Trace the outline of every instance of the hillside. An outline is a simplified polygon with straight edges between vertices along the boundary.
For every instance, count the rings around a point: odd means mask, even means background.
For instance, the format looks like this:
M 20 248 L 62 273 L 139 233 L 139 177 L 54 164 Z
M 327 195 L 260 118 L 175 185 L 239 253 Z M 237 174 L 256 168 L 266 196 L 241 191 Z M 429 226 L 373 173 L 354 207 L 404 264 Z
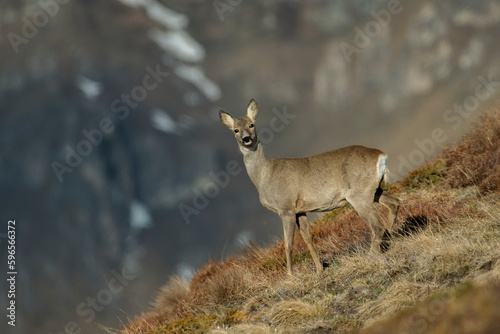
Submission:
M 482 121 L 457 145 L 444 150 L 441 157 L 412 172 L 396 184 L 388 186 L 388 191 L 401 199 L 402 203 L 393 240 L 387 239 L 384 253 L 378 257 L 365 251 L 370 234 L 367 226 L 352 208 L 341 209 L 326 215 L 314 224 L 312 231 L 315 244 L 327 268 L 321 276 L 316 275 L 307 248 L 299 235 L 295 241 L 295 275 L 291 278 L 286 275 L 282 240 L 266 249 L 250 244 L 242 250 L 240 255 L 223 261 L 212 261 L 197 272 L 190 283 L 172 276 L 155 299 L 153 309 L 130 322 L 120 334 L 205 332 L 218 333 L 344 333 L 348 332 L 375 333 L 491 333 L 500 331 L 500 167 L 500 111 L 493 110 L 483 116 Z M 380 216 L 387 213 L 381 209 Z

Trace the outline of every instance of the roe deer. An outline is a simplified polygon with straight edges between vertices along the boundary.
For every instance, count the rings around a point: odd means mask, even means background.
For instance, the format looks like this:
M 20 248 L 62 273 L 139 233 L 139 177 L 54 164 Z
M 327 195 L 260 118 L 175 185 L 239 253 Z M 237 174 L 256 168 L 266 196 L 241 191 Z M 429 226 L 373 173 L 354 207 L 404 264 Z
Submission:
M 282 220 L 284 232 L 284 242 L 288 274 L 292 274 L 292 253 L 296 224 L 309 249 L 318 273 L 322 272 L 323 266 L 313 245 L 306 213 L 329 211 L 342 206 L 348 202 L 365 219 L 372 231 L 371 251 L 378 252 L 384 231 L 384 226 L 380 223 L 374 205 L 375 201 L 389 208 L 389 220 L 385 228 L 390 231 L 395 220 L 399 206 L 399 199 L 384 194 L 380 186 L 387 171 L 387 155 L 380 150 L 359 146 L 350 146 L 327 152 L 301 158 L 279 158 L 269 159 L 265 157 L 263 148 L 257 137 L 255 119 L 259 110 L 256 102 L 252 98 L 247 107 L 246 116 L 238 119 L 220 109 L 219 114 L 222 123 L 234 132 L 239 148 L 243 155 L 248 174 L 258 191 L 261 203 L 268 209 L 277 213 Z

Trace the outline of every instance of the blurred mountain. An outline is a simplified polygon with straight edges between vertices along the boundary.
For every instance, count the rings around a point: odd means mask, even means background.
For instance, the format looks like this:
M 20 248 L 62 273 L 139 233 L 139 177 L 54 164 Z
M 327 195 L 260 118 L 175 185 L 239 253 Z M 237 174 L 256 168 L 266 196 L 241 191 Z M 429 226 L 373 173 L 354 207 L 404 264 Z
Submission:
M 187 31 L 188 18 L 156 2 L 98 1 L 4 1 L 1 8 L 2 34 L 0 49 L 1 160 L 0 165 L 2 220 L 16 219 L 18 226 L 18 330 L 25 332 L 49 330 L 62 333 L 67 322 L 75 322 L 83 329 L 89 322 L 96 329 L 95 321 L 117 314 L 117 307 L 127 294 L 135 302 L 150 285 L 136 279 L 149 266 L 140 266 L 146 256 L 161 269 L 150 268 L 150 277 L 164 276 L 186 257 L 204 255 L 224 242 L 223 235 L 213 235 L 210 224 L 188 226 L 176 206 L 182 201 L 189 203 L 195 195 L 191 189 L 205 185 L 209 171 L 222 169 L 228 159 L 212 134 L 219 125 L 212 120 L 210 111 L 221 93 L 219 86 L 207 77 L 202 66 L 206 51 Z M 125 281 L 127 293 L 97 294 L 110 288 L 109 283 L 116 273 L 135 278 Z M 146 228 L 163 224 L 162 235 L 154 231 L 155 242 L 139 241 L 140 233 Z M 238 196 L 221 194 L 221 200 L 238 201 Z M 97 298 L 96 310 L 86 298 Z M 146 297 L 141 300 L 143 308 L 149 301 Z M 6 305 L 6 296 L 1 294 L 2 305 Z
M 357 0 L 350 1 L 272 1 L 242 2 L 229 8 L 223 7 L 216 11 L 215 3 L 239 3 L 222 1 L 185 4 L 176 7 L 190 13 L 194 35 L 207 46 L 207 74 L 222 87 L 222 104 L 242 105 L 233 98 L 246 101 L 250 95 L 269 109 L 287 104 L 298 117 L 269 149 L 275 154 L 305 155 L 357 142 L 372 146 L 377 145 L 389 153 L 393 172 L 399 173 L 399 155 L 408 160 L 408 152 L 419 148 L 414 141 L 430 138 L 433 128 L 443 128 L 448 138 L 445 144 L 456 141 L 464 132 L 470 121 L 490 102 L 491 97 L 497 94 L 500 69 L 499 46 L 496 42 L 500 27 L 500 2 L 485 0 L 472 2 L 464 1 L 382 1 Z M 476 106 L 476 90 L 485 91 L 483 80 L 490 82 L 488 93 Z M 212 19 L 207 21 L 204 17 L 212 9 Z M 458 107 L 466 105 L 467 110 L 461 112 Z M 439 152 L 439 147 L 425 157 Z
M 395 178 L 411 166 L 420 164 L 464 133 L 479 111 L 494 101 L 500 69 L 497 38 L 500 31 L 500 1 L 492 1 L 348 1 L 234 1 L 77 0 L 1 1 L 0 6 L 0 176 L 1 222 L 16 218 L 18 243 L 18 331 L 62 332 L 68 322 L 95 332 L 97 323 L 112 325 L 134 314 L 119 311 L 136 312 L 147 309 L 153 293 L 170 272 L 186 276 L 209 259 L 227 256 L 249 239 L 264 242 L 282 234 L 279 220 L 260 206 L 257 193 L 242 168 L 241 157 L 230 133 L 217 121 L 219 107 L 240 117 L 250 97 L 257 100 L 261 108 L 257 127 L 270 129 L 277 118 L 281 129 L 267 134 L 268 156 L 306 155 L 354 143 L 382 148 L 389 154 Z M 121 273 L 121 289 L 111 289 Z M 234 160 L 232 175 L 227 164 Z M 1 295 L 0 302 L 5 305 L 7 296 Z

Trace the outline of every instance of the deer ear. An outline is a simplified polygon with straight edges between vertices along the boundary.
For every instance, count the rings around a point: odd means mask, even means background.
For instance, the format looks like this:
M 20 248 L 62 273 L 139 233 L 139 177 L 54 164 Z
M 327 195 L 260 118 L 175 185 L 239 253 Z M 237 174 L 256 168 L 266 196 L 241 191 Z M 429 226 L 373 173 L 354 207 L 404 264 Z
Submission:
M 232 128 L 234 124 L 234 118 L 229 114 L 221 110 L 219 111 L 219 115 L 221 122 L 229 128 L 232 129 Z
M 251 119 L 255 120 L 259 110 L 256 101 L 253 99 L 251 99 L 247 107 L 247 117 L 251 118 Z

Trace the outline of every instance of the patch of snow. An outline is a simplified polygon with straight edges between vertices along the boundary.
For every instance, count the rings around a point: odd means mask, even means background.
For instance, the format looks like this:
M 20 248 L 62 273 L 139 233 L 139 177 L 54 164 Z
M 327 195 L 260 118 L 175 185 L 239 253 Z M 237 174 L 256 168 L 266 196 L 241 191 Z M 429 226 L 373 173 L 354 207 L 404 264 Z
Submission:
M 183 29 L 187 27 L 189 21 L 187 16 L 178 13 L 162 5 L 155 1 L 150 0 L 146 4 L 146 11 L 149 17 L 159 23 L 170 29 Z
M 195 271 L 195 269 L 190 265 L 186 262 L 180 262 L 176 267 L 177 275 L 189 281 L 194 275 Z
M 153 40 L 158 46 L 168 53 L 173 54 L 176 58 L 188 62 L 201 62 L 205 57 L 205 49 L 186 32 L 182 30 L 163 31 L 159 29 L 151 29 L 148 33 L 149 38 Z
M 92 80 L 81 75 L 77 77 L 76 82 L 77 87 L 82 91 L 89 100 L 93 100 L 100 95 L 103 89 L 103 85 L 100 83 Z
M 245 230 L 241 232 L 236 236 L 235 244 L 236 244 L 239 246 L 243 246 L 247 245 L 254 239 L 254 235 L 251 231 Z
M 468 9 L 463 9 L 456 14 L 453 18 L 454 23 L 460 26 L 472 26 L 478 28 L 484 28 L 496 24 L 500 21 L 500 5 L 496 2 L 491 2 L 490 7 L 487 13 L 478 13 Z
M 191 83 L 197 87 L 210 101 L 214 101 L 218 100 L 221 96 L 221 91 L 218 85 L 206 77 L 201 67 L 197 66 L 185 65 L 178 65 L 174 70 L 176 74 L 181 78 Z
M 153 20 L 161 24 L 169 29 L 182 29 L 186 28 L 188 24 L 188 20 L 187 16 L 176 12 L 168 8 L 154 0 L 119 0 L 123 3 L 129 6 L 136 8 L 140 7 L 144 8 L 148 16 Z
M 475 67 L 479 65 L 484 57 L 485 53 L 485 47 L 483 43 L 476 37 L 471 40 L 463 53 L 459 58 L 459 65 L 461 69 L 465 69 L 467 70 Z
M 437 6 L 431 3 L 427 3 L 422 8 L 412 24 L 408 38 L 410 44 L 419 47 L 430 47 L 437 41 L 447 36 L 449 27 L 447 26 L 446 22 Z
M 151 215 L 148 209 L 144 204 L 137 201 L 133 201 L 130 208 L 130 223 L 133 230 L 138 230 L 145 229 L 151 227 L 152 222 L 151 221 Z
M 180 134 L 180 130 L 175 120 L 165 111 L 161 109 L 152 109 L 151 112 L 152 113 L 151 117 L 152 125 L 157 129 L 166 133 Z
M 135 8 L 140 6 L 144 1 L 145 0 L 119 0 L 123 3 L 127 5 Z
M 198 63 L 204 60 L 206 53 L 204 47 L 193 38 L 188 32 L 184 30 L 188 24 L 188 20 L 187 16 L 176 12 L 164 6 L 156 0 L 119 0 L 123 3 L 135 8 L 143 8 L 151 19 L 163 25 L 166 29 L 154 28 L 148 31 L 148 37 L 160 47 L 169 56 L 164 56 L 164 64 L 175 68 L 175 73 L 181 78 L 191 83 L 198 88 L 205 97 L 211 101 L 218 100 L 221 96 L 221 91 L 218 85 L 213 82 L 206 77 L 201 67 L 184 65 L 178 65 L 176 60 L 189 63 Z M 161 121 L 158 117 L 155 122 L 161 130 L 169 132 L 175 131 L 171 122 L 165 121 L 164 116 Z M 198 105 L 202 102 L 197 95 L 189 93 L 183 97 L 187 105 Z

